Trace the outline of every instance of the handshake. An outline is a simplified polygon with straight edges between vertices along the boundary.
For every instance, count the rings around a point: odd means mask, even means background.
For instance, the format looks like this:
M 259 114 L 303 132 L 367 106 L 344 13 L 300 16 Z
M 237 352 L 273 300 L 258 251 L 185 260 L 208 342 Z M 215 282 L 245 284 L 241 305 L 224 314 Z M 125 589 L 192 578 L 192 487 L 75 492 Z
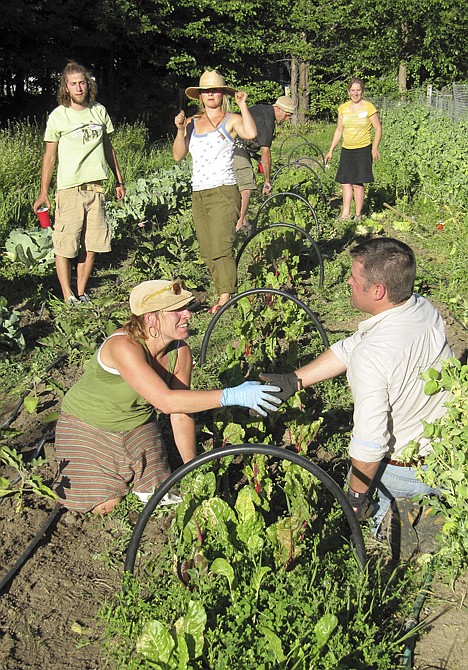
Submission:
M 298 391 L 302 389 L 302 382 L 294 373 L 278 374 L 261 373 L 259 376 L 266 384 L 262 385 L 258 382 L 246 382 L 236 387 L 228 388 L 224 389 L 221 398 L 221 406 L 228 406 L 237 405 L 251 408 L 249 412 L 251 416 L 266 416 L 270 413 L 277 410 L 279 405 L 283 402 L 287 400 Z

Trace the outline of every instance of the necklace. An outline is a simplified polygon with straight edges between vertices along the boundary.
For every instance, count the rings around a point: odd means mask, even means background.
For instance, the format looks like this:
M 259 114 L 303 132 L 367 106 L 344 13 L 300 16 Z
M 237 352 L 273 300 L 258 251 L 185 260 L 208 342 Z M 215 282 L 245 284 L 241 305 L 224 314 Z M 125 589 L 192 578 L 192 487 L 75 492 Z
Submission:
M 220 134 L 224 141 L 226 139 L 225 135 L 220 131 L 218 126 L 224 121 L 226 115 L 224 112 L 220 122 L 215 125 L 211 120 L 206 112 L 205 113 L 207 118 L 211 126 Z

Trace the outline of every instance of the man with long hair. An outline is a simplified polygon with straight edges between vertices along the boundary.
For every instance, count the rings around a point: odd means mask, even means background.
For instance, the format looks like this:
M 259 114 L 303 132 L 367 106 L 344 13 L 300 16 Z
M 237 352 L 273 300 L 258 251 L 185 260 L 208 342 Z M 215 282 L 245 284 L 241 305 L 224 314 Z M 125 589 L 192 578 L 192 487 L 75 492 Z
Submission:
M 86 288 L 94 263 L 96 254 L 111 251 L 110 232 L 105 215 L 104 182 L 108 177 L 108 165 L 116 179 L 116 199 L 124 199 L 125 190 L 117 159 L 109 137 L 114 129 L 105 107 L 96 101 L 97 87 L 88 70 L 73 60 L 67 64 L 61 76 L 57 99 L 59 106 L 49 116 L 44 137 L 46 143 L 41 175 L 41 191 L 33 206 L 35 213 L 43 205 L 50 209 L 49 189 L 58 154 L 57 183 L 55 221 L 52 235 L 56 261 L 56 269 L 65 302 L 74 305 L 90 302 Z M 71 289 L 71 261 L 77 257 L 77 297 Z

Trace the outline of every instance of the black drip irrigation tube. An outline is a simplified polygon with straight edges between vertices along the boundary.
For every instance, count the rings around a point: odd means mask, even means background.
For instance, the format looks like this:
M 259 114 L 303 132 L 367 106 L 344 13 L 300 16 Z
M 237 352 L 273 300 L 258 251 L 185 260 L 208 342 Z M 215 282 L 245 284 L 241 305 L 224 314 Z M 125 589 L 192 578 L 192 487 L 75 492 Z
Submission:
M 0 581 L 0 592 L 2 592 L 5 587 L 17 573 L 32 553 L 43 537 L 47 532 L 54 521 L 58 517 L 66 510 L 61 503 L 56 503 L 56 504 L 44 523 L 38 532 L 31 541 L 21 556 Z
M 405 629 L 405 634 L 410 633 L 418 625 L 420 613 L 425 600 L 433 577 L 435 564 L 435 560 L 434 556 L 428 565 L 425 572 L 422 585 L 415 600 L 410 617 L 406 622 Z M 415 639 L 416 633 L 412 633 L 406 641 L 402 659 L 401 670 L 412 670 L 413 666 L 413 658 L 415 643 Z
M 284 228 L 291 229 L 299 233 L 301 236 L 306 238 L 314 249 L 317 255 L 319 266 L 319 287 L 323 287 L 324 277 L 324 269 L 323 258 L 315 240 L 305 230 L 294 224 L 283 222 L 276 222 L 254 230 L 241 246 L 237 254 L 236 261 L 236 267 L 239 263 L 242 255 L 251 240 L 261 233 L 274 228 Z
M 212 332 L 218 320 L 226 310 L 241 299 L 248 296 L 258 294 L 271 294 L 280 296 L 293 301 L 308 314 L 316 327 L 320 335 L 325 348 L 329 348 L 329 340 L 322 325 L 313 310 L 298 298 L 282 290 L 267 288 L 249 289 L 233 297 L 219 309 L 210 322 L 203 339 L 200 352 L 200 363 L 202 366 L 205 362 L 207 349 Z
M 211 461 L 218 460 L 231 456 L 251 454 L 252 455 L 262 454 L 281 460 L 287 460 L 302 467 L 318 479 L 340 504 L 350 527 L 352 540 L 362 569 L 366 566 L 367 559 L 363 537 L 360 525 L 353 510 L 342 489 L 331 476 L 314 463 L 301 455 L 276 446 L 243 444 L 232 446 L 217 448 L 198 456 L 180 467 L 158 487 L 144 508 L 135 526 L 128 546 L 124 568 L 125 572 L 133 573 L 138 549 L 145 528 L 151 515 L 163 497 L 188 474 L 197 468 Z
M 263 210 L 267 208 L 272 204 L 271 201 L 278 198 L 292 198 L 300 200 L 306 205 L 313 219 L 314 219 L 316 236 L 319 237 L 319 223 L 318 218 L 316 212 L 314 208 L 305 197 L 299 194 L 293 192 L 285 191 L 269 195 L 261 204 L 258 210 L 254 220 L 254 228 L 256 228 L 258 224 L 259 217 Z

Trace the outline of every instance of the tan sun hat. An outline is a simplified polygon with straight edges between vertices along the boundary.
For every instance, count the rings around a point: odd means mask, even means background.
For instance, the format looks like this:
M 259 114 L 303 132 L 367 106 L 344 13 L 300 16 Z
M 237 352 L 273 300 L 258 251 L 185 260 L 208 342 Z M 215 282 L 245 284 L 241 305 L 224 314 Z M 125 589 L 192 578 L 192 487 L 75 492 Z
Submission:
M 287 113 L 294 114 L 295 110 L 295 106 L 292 99 L 288 96 L 280 96 L 273 105 L 278 107 Z
M 214 70 L 210 71 L 207 70 L 201 75 L 198 87 L 190 87 L 185 90 L 186 95 L 191 99 L 198 100 L 201 90 L 215 89 L 222 89 L 226 94 L 234 95 L 236 91 L 234 87 L 227 86 L 224 78 L 218 71 Z
M 138 316 L 149 312 L 165 310 L 166 311 L 173 311 L 178 310 L 193 300 L 193 296 L 191 292 L 185 289 L 182 281 L 155 280 L 151 280 L 140 283 L 132 289 L 129 300 L 131 313 Z

